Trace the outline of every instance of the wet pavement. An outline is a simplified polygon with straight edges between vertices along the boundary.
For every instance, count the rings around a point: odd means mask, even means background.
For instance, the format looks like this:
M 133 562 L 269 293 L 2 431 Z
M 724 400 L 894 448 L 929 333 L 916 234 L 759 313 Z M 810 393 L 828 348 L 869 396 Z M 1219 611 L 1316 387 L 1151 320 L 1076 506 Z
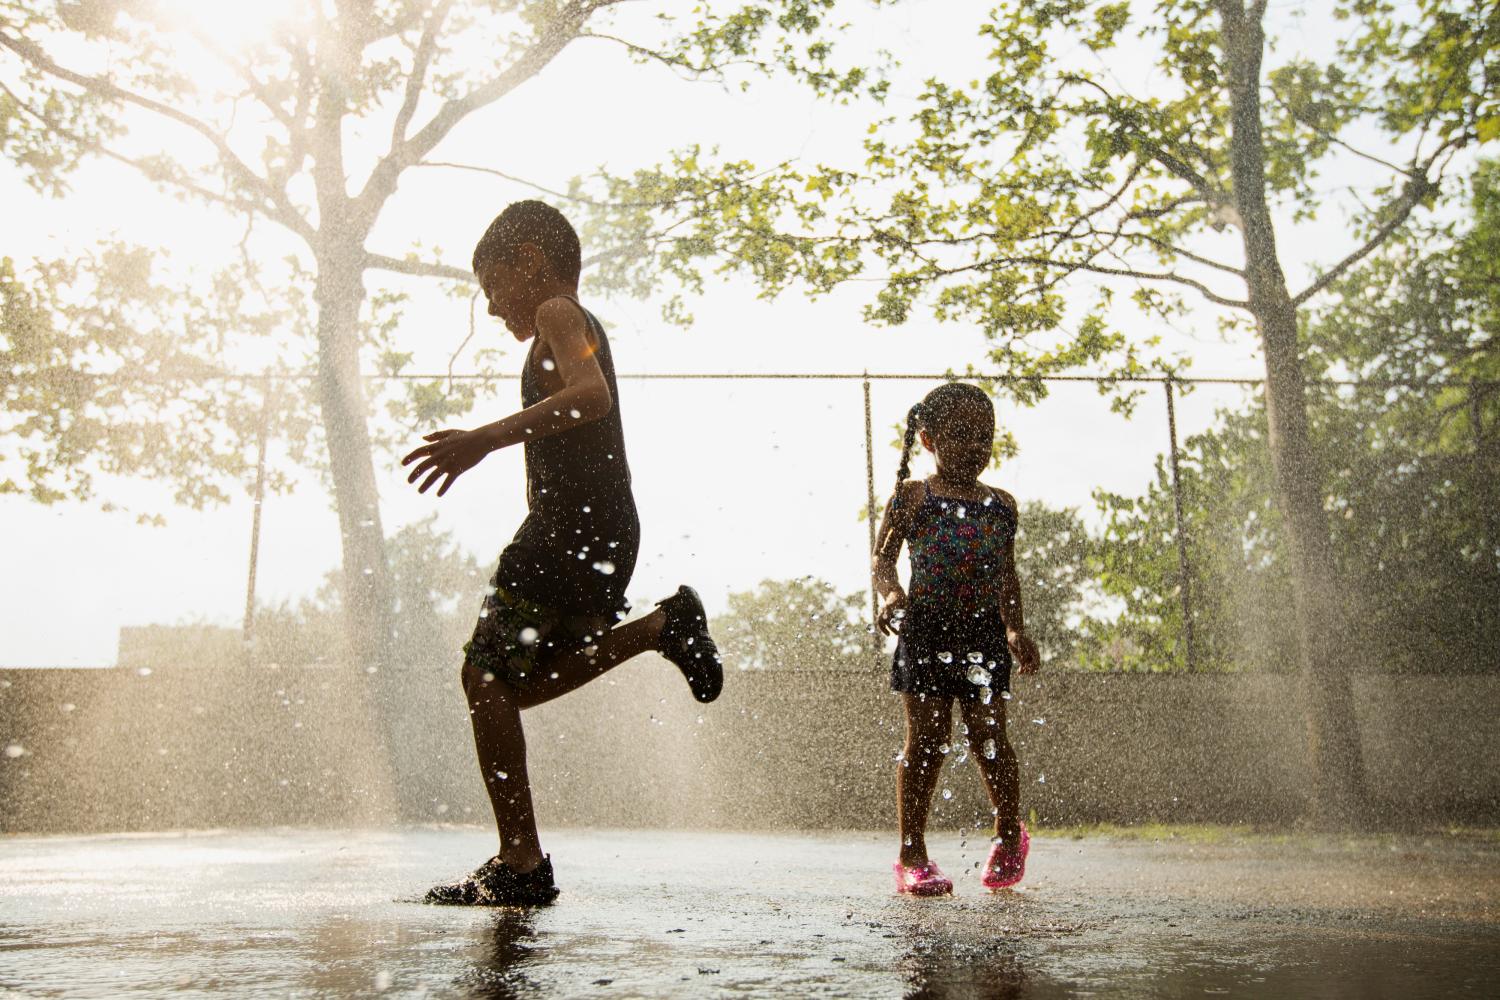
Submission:
M 472 828 L 386 832 L 307 830 L 5 839 L 0 845 L 0 995 L 63 997 L 156 995 L 518 997 L 522 996 L 1173 997 L 1349 997 L 1494 996 L 1500 989 L 1500 841 L 1492 835 L 1369 837 L 1345 840 L 1245 835 L 1038 837 L 1021 890 L 993 895 L 981 891 L 975 870 L 984 839 L 933 837 L 933 855 L 959 883 L 952 899 L 916 900 L 891 894 L 889 836 L 573 831 L 547 836 L 563 892 L 556 906 L 537 911 L 436 908 L 409 902 L 431 883 L 457 875 L 491 853 L 491 836 Z

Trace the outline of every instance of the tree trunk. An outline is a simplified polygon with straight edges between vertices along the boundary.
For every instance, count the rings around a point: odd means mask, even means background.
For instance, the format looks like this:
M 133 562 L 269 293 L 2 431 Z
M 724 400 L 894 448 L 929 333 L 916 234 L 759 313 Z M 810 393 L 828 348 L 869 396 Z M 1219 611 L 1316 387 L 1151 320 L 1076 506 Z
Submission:
M 361 217 L 349 195 L 343 152 L 344 118 L 348 110 L 347 70 L 359 57 L 359 47 L 340 20 L 338 28 L 330 24 L 318 38 L 319 89 L 311 138 L 312 172 L 318 208 L 318 232 L 312 244 L 317 267 L 315 294 L 319 351 L 318 388 L 342 543 L 344 617 L 350 652 L 357 667 L 379 669 L 390 657 L 393 604 L 367 422 L 367 404 L 359 369 L 360 353 L 359 311 L 363 300 L 364 243 L 374 219 Z
M 1310 444 L 1305 386 L 1298 341 L 1298 319 L 1277 254 L 1274 228 L 1267 202 L 1260 104 L 1260 75 L 1264 36 L 1258 17 L 1243 12 L 1237 0 L 1222 0 L 1224 47 L 1228 62 L 1232 128 L 1230 167 L 1245 252 L 1249 309 L 1256 319 L 1266 365 L 1266 399 L 1276 499 L 1283 521 L 1291 572 L 1300 673 L 1303 679 L 1307 733 L 1315 777 L 1313 817 L 1324 824 L 1345 825 L 1358 821 L 1366 806 L 1364 771 L 1342 627 L 1344 616 L 1337 596 L 1331 536 L 1321 499 L 1324 478 Z
M 334 500 L 341 532 L 344 586 L 342 590 L 349 647 L 357 666 L 378 668 L 387 662 L 392 614 L 391 592 L 367 420 L 367 405 L 359 369 L 358 313 L 364 296 L 358 246 L 319 254 L 316 290 L 319 351 L 318 386 L 322 419 L 328 445 Z

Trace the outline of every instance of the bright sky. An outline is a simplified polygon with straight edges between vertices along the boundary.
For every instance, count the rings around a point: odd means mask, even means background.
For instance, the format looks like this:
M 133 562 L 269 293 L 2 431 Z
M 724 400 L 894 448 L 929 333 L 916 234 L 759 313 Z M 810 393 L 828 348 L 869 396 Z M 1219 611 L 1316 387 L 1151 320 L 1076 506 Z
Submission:
M 866 526 L 855 518 L 865 496 L 862 404 L 859 383 L 793 382 L 676 383 L 624 381 L 620 394 L 645 536 L 631 597 L 643 606 L 683 582 L 694 582 L 713 606 L 764 579 L 819 575 L 849 592 L 867 586 Z M 536 79 L 460 128 L 433 158 L 493 166 L 553 188 L 600 165 L 620 170 L 658 160 L 690 141 L 767 164 L 793 156 L 809 163 L 851 161 L 867 119 L 863 113 L 813 102 L 798 88 L 760 83 L 748 95 L 679 79 L 659 67 L 633 65 L 613 47 L 597 43 L 570 49 Z M 251 510 L 248 496 L 206 513 L 171 510 L 166 528 L 139 527 L 131 518 L 74 504 L 41 507 L 7 496 L 0 499 L 8 566 L 0 587 L 0 665 L 99 665 L 113 662 L 119 626 L 196 621 L 238 626 L 244 603 Z M 711 283 L 691 307 L 697 323 L 688 331 L 662 325 L 657 303 L 623 299 L 587 302 L 609 325 L 620 372 L 937 371 L 982 362 L 986 344 L 975 331 L 920 319 L 894 330 L 864 326 L 858 308 L 874 286 L 858 286 L 813 303 L 793 294 L 768 304 L 737 280 Z M 1159 389 L 1129 422 L 1113 415 L 1091 387 L 1064 386 L 1031 412 L 1002 406 L 1001 419 L 1020 439 L 1021 457 L 987 477 L 1021 497 L 1092 510 L 1091 490 L 1140 491 L 1167 439 Z M 80 250 L 111 234 L 142 243 L 160 239 L 179 260 L 211 262 L 227 254 L 241 235 L 238 225 L 154 191 L 124 168 L 92 164 L 73 177 L 74 194 L 57 202 L 34 195 L 9 166 L 0 164 L 7 254 L 21 261 Z M 526 190 L 477 173 L 409 171 L 369 246 L 399 256 L 418 239 L 460 266 L 491 215 Z M 377 456 L 387 532 L 432 513 L 483 561 L 492 562 L 524 513 L 520 453 L 493 455 L 440 501 L 407 488 L 390 458 Z M 907 109 L 922 77 L 982 63 L 985 47 L 972 30 L 983 5 L 916 0 L 879 13 L 851 4 L 858 21 L 852 44 L 894 49 L 905 64 L 891 104 Z M 258 595 L 262 601 L 290 600 L 311 592 L 340 559 L 336 520 L 314 476 L 297 493 L 265 504 Z M 423 294 L 410 305 L 398 338 L 424 371 L 441 370 L 468 329 L 463 305 Z M 1191 355 L 1196 375 L 1253 376 L 1261 374 L 1253 344 L 1222 342 L 1209 311 L 1188 327 L 1162 330 L 1171 350 Z M 896 463 L 892 428 L 930 383 L 880 382 L 873 387 L 877 493 L 889 493 Z M 1292 275 L 1343 254 L 1348 236 L 1337 212 L 1282 243 Z M 1205 389 L 1179 403 L 1179 430 L 1184 436 L 1209 424 L 1214 408 L 1242 399 L 1239 391 Z M 104 491 L 136 508 L 170 501 L 155 486 L 119 481 Z M 503 416 L 519 394 L 513 383 L 472 417 L 474 425 Z M 1114 62 L 1111 72 L 1149 87 L 1150 67 Z M 365 141 L 351 136 L 351 150 L 375 149 L 390 127 L 383 117 Z M 480 337 L 492 345 L 510 340 L 498 323 L 482 321 Z M 192 141 L 171 129 L 159 135 L 188 149 Z

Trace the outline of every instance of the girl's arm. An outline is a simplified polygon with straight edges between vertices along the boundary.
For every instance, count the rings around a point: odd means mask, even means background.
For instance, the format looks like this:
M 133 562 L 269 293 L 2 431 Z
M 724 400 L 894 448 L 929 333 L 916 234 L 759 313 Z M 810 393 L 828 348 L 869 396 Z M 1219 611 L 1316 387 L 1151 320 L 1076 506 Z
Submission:
M 892 634 L 900 630 L 895 623 L 899 620 L 898 611 L 904 611 L 906 604 L 906 594 L 900 583 L 896 563 L 911 525 L 914 509 L 922 486 L 909 482 L 900 483 L 886 506 L 876 537 L 876 543 L 873 555 L 872 582 L 881 603 L 875 624 L 883 634 Z
M 559 297 L 547 301 L 536 311 L 537 336 L 553 360 L 564 387 L 535 404 L 516 413 L 473 430 L 442 430 L 423 436 L 427 443 L 403 457 L 402 466 L 421 460 L 409 475 L 408 483 L 427 475 L 418 492 L 424 492 L 440 479 L 444 479 L 436 494 L 441 497 L 457 477 L 475 465 L 491 452 L 520 443 L 550 436 L 606 416 L 614 402 L 597 357 L 582 310 L 573 301 Z
M 1005 547 L 1000 568 L 1000 594 L 1002 618 L 1006 628 L 1007 642 L 1017 660 L 1018 672 L 1022 674 L 1034 673 L 1039 667 L 1039 651 L 1035 643 L 1026 632 L 1020 584 L 1015 564 L 1014 535 Z M 996 491 L 1001 501 L 1009 507 L 1017 524 L 1019 520 L 1018 506 L 1012 496 L 1001 491 Z

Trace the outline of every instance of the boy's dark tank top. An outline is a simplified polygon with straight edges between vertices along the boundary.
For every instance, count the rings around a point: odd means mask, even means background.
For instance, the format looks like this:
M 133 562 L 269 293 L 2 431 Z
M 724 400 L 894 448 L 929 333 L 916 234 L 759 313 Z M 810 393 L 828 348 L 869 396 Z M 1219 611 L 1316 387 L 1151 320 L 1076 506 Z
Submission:
M 606 615 L 628 609 L 623 594 L 632 574 L 639 546 L 639 526 L 625 451 L 618 390 L 611 349 L 602 326 L 591 313 L 582 310 L 597 346 L 595 355 L 611 394 L 611 407 L 604 417 L 524 445 L 528 514 L 511 544 L 502 553 L 495 584 L 511 593 L 553 609 L 570 613 Z M 521 371 L 522 407 L 534 406 L 548 395 L 540 341 L 534 340 Z

